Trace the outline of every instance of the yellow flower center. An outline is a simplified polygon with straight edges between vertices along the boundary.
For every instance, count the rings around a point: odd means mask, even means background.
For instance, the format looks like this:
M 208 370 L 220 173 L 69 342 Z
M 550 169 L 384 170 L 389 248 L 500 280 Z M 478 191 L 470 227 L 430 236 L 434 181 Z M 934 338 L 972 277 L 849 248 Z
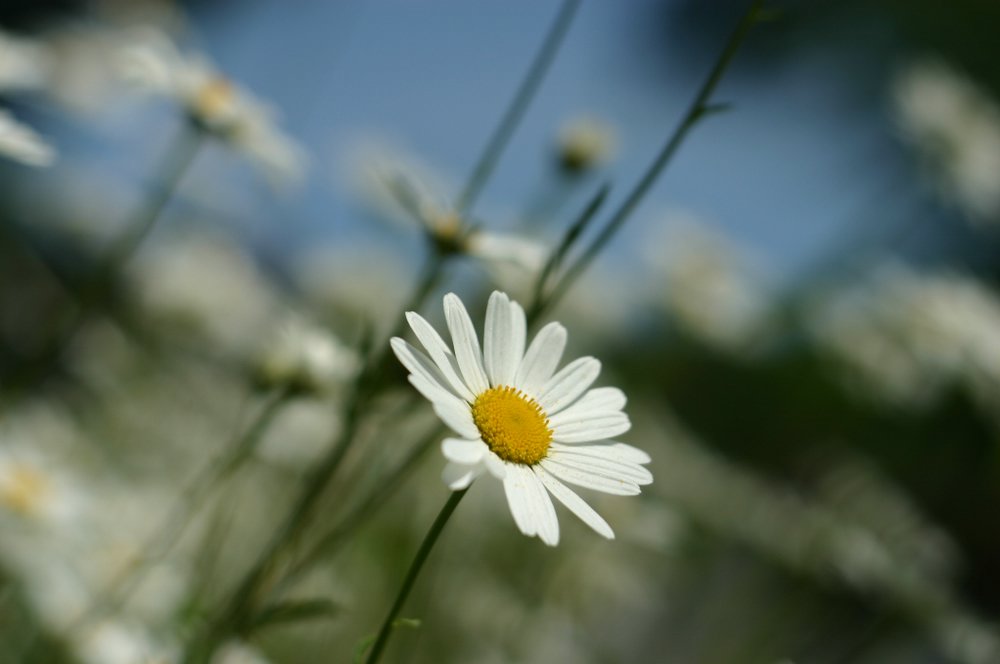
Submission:
M 220 77 L 215 77 L 206 82 L 198 91 L 193 104 L 194 112 L 201 120 L 209 124 L 227 121 L 232 114 L 236 98 L 235 87 L 227 80 Z
M 545 458 L 553 436 L 545 413 L 537 402 L 513 387 L 505 386 L 492 388 L 478 395 L 472 405 L 473 419 L 484 441 L 494 453 L 504 460 L 532 466 Z
M 10 471 L 9 475 L 0 483 L 0 502 L 9 509 L 23 516 L 30 516 L 38 511 L 42 503 L 48 496 L 50 489 L 48 479 L 39 471 L 29 466 L 19 465 Z

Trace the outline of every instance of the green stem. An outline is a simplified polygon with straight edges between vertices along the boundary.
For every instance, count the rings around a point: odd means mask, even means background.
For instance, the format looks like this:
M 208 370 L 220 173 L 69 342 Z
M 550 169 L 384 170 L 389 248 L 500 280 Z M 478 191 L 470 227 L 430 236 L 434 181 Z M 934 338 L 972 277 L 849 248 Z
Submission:
M 292 396 L 292 391 L 282 390 L 270 396 L 258 412 L 244 433 L 238 436 L 228 453 L 207 466 L 181 495 L 162 528 L 158 528 L 159 537 L 134 564 L 123 570 L 117 581 L 113 582 L 108 592 L 108 600 L 98 605 L 81 619 L 80 625 L 88 625 L 120 606 L 141 579 L 142 567 L 165 556 L 179 539 L 187 525 L 211 490 L 233 474 L 252 453 L 275 417 Z
M 203 131 L 190 122 L 186 122 L 184 127 L 177 139 L 172 142 L 159 167 L 159 178 L 152 195 L 137 212 L 122 234 L 115 240 L 101 260 L 96 273 L 96 286 L 100 287 L 106 279 L 122 269 L 154 227 L 163 210 L 174 194 L 184 174 L 191 164 L 203 142 Z
M 464 489 L 452 493 L 436 518 L 418 550 L 398 592 L 395 600 L 380 628 L 367 659 L 367 664 L 375 664 L 379 659 L 388 641 L 394 623 L 432 549 L 453 512 L 469 489 Z
M 617 233 L 669 163 L 693 127 L 705 116 L 715 110 L 709 103 L 710 98 L 752 26 L 760 19 L 762 0 L 754 0 L 727 42 L 722 51 L 689 107 L 661 150 L 638 183 L 591 244 L 557 284 L 545 302 L 545 308 L 555 305 L 604 247 Z
M 124 267 L 154 226 L 166 204 L 172 197 L 181 179 L 194 158 L 202 141 L 202 131 L 187 123 L 181 134 L 171 145 L 158 168 L 157 187 L 135 214 L 122 233 L 99 260 L 93 272 L 76 292 L 76 306 L 57 322 L 55 336 L 23 374 L 13 381 L 19 386 L 30 385 L 42 378 L 58 363 L 94 309 L 101 305 L 101 300 L 107 296 L 114 278 Z
M 297 541 L 301 532 L 308 524 L 319 500 L 330 481 L 342 463 L 353 441 L 361 415 L 369 401 L 375 394 L 387 367 L 387 354 L 369 354 L 346 405 L 344 425 L 326 456 L 309 477 L 303 490 L 265 549 L 244 576 L 215 621 L 210 624 L 206 632 L 195 638 L 190 645 L 184 661 L 190 664 L 208 661 L 219 640 L 233 631 L 239 631 L 255 613 L 257 600 L 262 586 L 284 552 Z M 418 309 L 437 283 L 448 256 L 435 251 L 428 260 L 418 284 L 403 310 Z
M 321 536 L 313 546 L 294 563 L 279 582 L 281 587 L 286 587 L 321 557 L 331 555 L 345 539 L 347 535 L 353 532 L 375 511 L 388 500 L 433 443 L 441 440 L 444 430 L 436 426 L 432 432 L 417 443 L 401 461 L 378 482 L 384 489 L 374 492 L 345 516 L 331 529 Z
M 579 5 L 580 0 L 564 0 L 558 14 L 555 19 L 518 90 L 485 148 L 468 181 L 458 199 L 456 207 L 460 214 L 470 209 L 495 168 L 504 149 L 551 65 Z
M 594 217 L 601 207 L 610 190 L 610 185 L 604 184 L 587 206 L 568 229 L 559 245 L 553 250 L 536 281 L 531 305 L 526 316 L 529 321 L 535 321 L 545 306 L 545 287 L 551 276 L 561 265 L 564 258 Z

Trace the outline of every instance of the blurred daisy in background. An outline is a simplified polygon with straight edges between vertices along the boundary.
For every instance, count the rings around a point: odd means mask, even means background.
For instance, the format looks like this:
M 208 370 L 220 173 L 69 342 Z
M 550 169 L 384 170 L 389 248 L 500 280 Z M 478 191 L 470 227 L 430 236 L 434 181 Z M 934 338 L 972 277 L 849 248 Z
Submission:
M 302 179 L 306 158 L 300 146 L 277 128 L 275 112 L 253 96 L 223 76 L 203 56 L 183 54 L 162 31 L 137 29 L 119 50 L 118 63 L 122 76 L 140 90 L 172 99 L 180 105 L 197 126 L 243 154 L 260 167 L 274 184 L 294 183 Z
M 479 260 L 495 282 L 510 290 L 521 292 L 540 273 L 549 251 L 545 244 L 523 233 L 506 232 L 484 228 L 477 220 L 465 218 L 441 192 L 454 190 L 447 180 L 417 158 L 384 143 L 369 142 L 358 145 L 350 160 L 357 191 L 367 205 L 381 217 L 399 225 L 421 228 L 443 253 L 468 255 Z
M 645 257 L 653 271 L 663 275 L 665 283 L 653 297 L 665 305 L 673 323 L 691 336 L 718 349 L 738 354 L 749 352 L 761 339 L 772 305 L 770 289 L 763 272 L 749 256 L 729 238 L 715 230 L 695 215 L 683 212 L 671 212 L 667 219 L 667 229 L 645 243 Z
M 614 156 L 617 140 L 612 126 L 598 118 L 591 116 L 580 116 L 569 121 L 559 130 L 556 143 L 556 153 L 560 167 L 567 175 L 578 175 L 592 170 L 608 161 Z
M 5 93 L 38 90 L 44 88 L 54 65 L 53 56 L 42 42 L 18 36 L 0 29 L 0 92 Z M 35 167 L 50 166 L 56 160 L 56 150 L 30 127 L 16 119 L 8 110 L 0 108 L 0 154 L 16 162 Z
M 918 149 L 937 186 L 947 198 L 955 202 L 976 223 L 996 223 L 1000 218 L 1000 124 L 1000 106 L 985 90 L 945 62 L 933 59 L 925 59 L 911 63 L 899 72 L 892 88 L 895 117 L 904 137 Z
M 635 495 L 653 476 L 642 466 L 650 460 L 645 451 L 606 439 L 627 432 L 631 424 L 623 410 L 626 397 L 618 388 L 589 388 L 600 372 L 600 363 L 592 357 L 579 358 L 557 371 L 567 338 L 566 329 L 556 322 L 543 327 L 526 350 L 526 324 L 522 307 L 497 290 L 488 302 L 482 351 L 472 322 L 461 300 L 453 294 L 445 295 L 444 306 L 454 354 L 425 319 L 411 311 L 406 318 L 427 354 L 397 337 L 391 341 L 394 352 L 410 373 L 409 382 L 434 405 L 435 412 L 461 438 L 445 438 L 441 449 L 448 462 L 442 477 L 451 490 L 465 489 L 484 471 L 501 481 L 515 522 L 524 535 L 537 536 L 552 547 L 558 543 L 560 530 L 549 492 L 598 533 L 609 539 L 614 537 L 611 526 L 563 482 L 612 494 Z

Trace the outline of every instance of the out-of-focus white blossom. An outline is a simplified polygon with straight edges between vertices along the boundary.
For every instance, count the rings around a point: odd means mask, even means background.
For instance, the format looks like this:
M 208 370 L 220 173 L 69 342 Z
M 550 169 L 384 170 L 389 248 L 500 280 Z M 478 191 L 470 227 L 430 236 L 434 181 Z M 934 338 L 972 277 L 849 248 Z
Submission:
M 233 244 L 220 237 L 196 236 L 176 239 L 156 246 L 148 253 L 140 253 L 133 265 L 138 285 L 137 298 L 155 320 L 178 329 L 201 334 L 224 350 L 237 354 L 252 353 L 259 347 L 261 330 L 271 329 L 274 313 L 279 309 L 279 297 L 269 282 L 260 272 L 250 257 Z
M 142 626 L 124 621 L 110 620 L 94 625 L 73 639 L 75 653 L 84 664 L 169 664 L 175 661 L 175 654 L 157 643 Z
M 302 178 L 305 162 L 304 152 L 296 143 L 277 128 L 275 112 L 249 93 L 227 79 L 204 57 L 184 54 L 160 31 L 136 31 L 121 50 L 118 64 L 126 80 L 148 93 L 161 95 L 175 100 L 199 126 L 245 154 L 275 182 L 293 182 Z
M 392 326 L 408 292 L 400 286 L 409 280 L 404 257 L 383 245 L 348 246 L 323 246 L 310 248 L 293 262 L 296 283 L 308 300 L 324 314 L 335 315 L 340 319 L 364 320 L 375 325 L 377 330 L 383 330 Z
M 569 173 L 580 173 L 595 168 L 612 157 L 616 146 L 616 138 L 612 127 L 605 122 L 594 117 L 583 116 L 574 119 L 565 124 L 559 132 L 557 142 L 557 152 L 560 166 Z
M 455 190 L 456 185 L 415 155 L 385 140 L 370 139 L 360 141 L 347 151 L 339 166 L 342 176 L 350 185 L 361 202 L 386 221 L 405 227 L 412 227 L 414 222 L 423 223 L 423 219 L 449 207 L 447 200 L 441 196 L 441 192 Z
M 270 660 L 263 655 L 260 651 L 250 645 L 243 642 L 231 641 L 222 646 L 216 653 L 212 660 L 212 664 L 270 664 Z
M 56 159 L 56 150 L 31 128 L 15 119 L 8 111 L 0 108 L 0 154 L 10 159 L 29 166 L 42 167 L 51 165 Z
M 897 75 L 892 87 L 897 121 L 906 138 L 913 142 L 920 151 L 943 193 L 958 204 L 975 222 L 997 222 L 1000 218 L 1000 130 L 1000 108 L 992 98 L 972 81 L 942 61 L 929 59 L 912 63 Z
M 954 654 L 956 661 L 983 663 L 995 660 L 998 641 L 996 630 L 980 623 L 959 603 L 949 572 L 943 576 L 937 562 L 926 568 L 927 561 L 937 561 L 945 534 L 927 523 L 917 522 L 901 548 L 897 535 L 870 525 L 873 515 L 860 519 L 839 500 L 832 504 L 774 484 L 774 480 L 740 467 L 701 446 L 675 423 L 667 423 L 660 437 L 666 444 L 661 448 L 660 487 L 673 506 L 704 526 L 741 541 L 790 568 L 821 577 L 834 578 L 875 597 L 924 626 L 946 652 Z M 866 509 L 876 510 L 882 507 L 870 502 Z M 889 485 L 882 492 L 895 493 Z M 952 543 L 946 540 L 947 549 L 953 549 Z
M 276 416 L 262 436 L 256 448 L 256 453 L 258 457 L 277 466 L 293 468 L 306 468 L 323 454 L 340 429 L 341 420 L 337 407 L 325 400 L 300 398 L 286 404 Z
M 29 445 L 24 442 L 17 443 L 7 440 L 0 450 L 0 511 L 23 521 L 35 523 L 40 527 L 49 528 L 72 525 L 73 520 L 81 508 L 84 497 L 74 485 L 70 475 L 51 454 L 46 454 L 42 445 Z
M 268 345 L 262 351 L 258 366 L 258 377 L 268 385 L 283 385 L 311 392 L 327 390 L 355 373 L 359 366 L 359 357 L 330 333 L 311 322 L 299 317 L 294 317 L 281 324 Z
M 9 91 L 38 89 L 45 86 L 50 76 L 54 63 L 52 54 L 44 42 L 16 35 L 0 29 L 0 90 Z
M 671 216 L 667 231 L 658 237 L 647 242 L 644 248 L 646 259 L 655 272 L 665 276 L 662 297 L 675 323 L 691 335 L 718 348 L 732 352 L 746 352 L 760 337 L 771 309 L 771 297 L 762 271 L 728 238 L 709 227 L 692 215 L 675 213 Z
M 808 325 L 820 343 L 857 372 L 863 384 L 875 387 L 881 395 L 896 403 L 918 405 L 934 399 L 943 387 L 962 383 L 993 409 L 1000 400 L 1000 301 L 994 293 L 977 280 L 958 274 L 935 274 L 919 273 L 900 265 L 881 268 L 867 281 L 823 298 L 814 305 Z
M 487 230 L 468 223 L 441 192 L 454 189 L 445 180 L 417 158 L 385 145 L 365 144 L 355 150 L 351 166 L 359 175 L 355 177 L 360 192 L 366 203 L 382 216 L 402 224 L 420 226 L 446 252 L 462 253 L 479 259 L 498 284 L 511 290 L 518 291 L 540 271 L 547 256 L 547 249 L 542 243 L 520 234 Z

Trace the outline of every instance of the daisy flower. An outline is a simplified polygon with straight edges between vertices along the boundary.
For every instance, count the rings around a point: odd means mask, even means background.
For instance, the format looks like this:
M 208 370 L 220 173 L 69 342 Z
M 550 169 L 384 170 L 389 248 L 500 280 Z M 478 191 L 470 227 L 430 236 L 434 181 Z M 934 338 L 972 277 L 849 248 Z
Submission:
M 608 438 L 627 432 L 631 422 L 622 410 L 627 400 L 621 389 L 607 387 L 589 389 L 601 370 L 599 361 L 591 357 L 578 358 L 557 371 L 568 336 L 560 323 L 548 323 L 528 345 L 525 316 L 522 307 L 497 290 L 488 301 L 482 350 L 473 324 L 461 300 L 454 294 L 445 295 L 444 308 L 454 353 L 426 320 L 412 311 L 406 317 L 426 353 L 399 338 L 391 339 L 391 348 L 410 373 L 409 381 L 431 403 L 439 417 L 458 435 L 442 441 L 442 452 L 448 461 L 442 478 L 451 490 L 465 489 L 483 472 L 501 481 L 515 523 L 524 535 L 537 536 L 550 547 L 558 544 L 559 526 L 550 494 L 602 536 L 612 540 L 613 532 L 607 522 L 570 488 L 566 483 L 617 495 L 636 495 L 653 477 L 643 465 L 651 461 L 646 452 Z
M 184 54 L 164 34 L 154 31 L 140 32 L 121 49 L 118 64 L 122 76 L 137 88 L 176 100 L 198 126 L 245 155 L 260 167 L 275 183 L 294 182 L 301 179 L 306 159 L 300 147 L 277 128 L 275 113 L 261 101 L 223 76 L 208 60 L 200 56 Z

